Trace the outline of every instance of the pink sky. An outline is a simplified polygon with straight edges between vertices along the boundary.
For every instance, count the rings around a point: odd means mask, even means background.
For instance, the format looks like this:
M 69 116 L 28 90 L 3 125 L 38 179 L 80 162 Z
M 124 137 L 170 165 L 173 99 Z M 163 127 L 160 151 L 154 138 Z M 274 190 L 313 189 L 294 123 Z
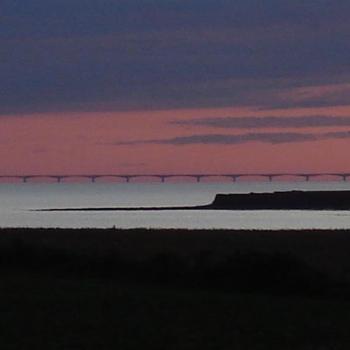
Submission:
M 350 138 L 334 138 L 301 142 L 272 143 L 256 141 L 233 144 L 186 144 L 188 145 L 142 143 L 143 141 L 172 139 L 178 137 L 207 134 L 233 135 L 251 133 L 277 133 L 281 132 L 316 133 L 347 131 L 347 126 L 293 128 L 274 128 L 252 129 L 218 128 L 202 125 L 177 125 L 174 121 L 221 117 L 270 116 L 283 117 L 313 115 L 350 116 L 350 106 L 338 107 L 260 110 L 252 108 L 213 108 L 155 111 L 52 113 L 15 116 L 1 116 L 0 121 L 0 160 L 3 174 L 18 174 L 129 173 L 213 173 L 240 172 L 350 172 L 349 153 Z M 117 144 L 125 142 L 130 144 Z

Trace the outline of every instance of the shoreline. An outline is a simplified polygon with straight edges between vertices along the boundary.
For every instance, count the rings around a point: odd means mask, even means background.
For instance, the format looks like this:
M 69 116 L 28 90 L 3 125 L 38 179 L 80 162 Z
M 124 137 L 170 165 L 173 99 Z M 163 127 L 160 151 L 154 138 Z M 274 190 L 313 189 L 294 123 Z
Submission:
M 173 210 L 171 211 L 180 210 L 213 210 L 210 205 L 201 205 L 199 206 L 175 206 L 153 207 L 95 207 L 73 208 L 63 208 L 41 209 L 31 209 L 30 211 L 44 212 L 61 211 L 162 211 Z

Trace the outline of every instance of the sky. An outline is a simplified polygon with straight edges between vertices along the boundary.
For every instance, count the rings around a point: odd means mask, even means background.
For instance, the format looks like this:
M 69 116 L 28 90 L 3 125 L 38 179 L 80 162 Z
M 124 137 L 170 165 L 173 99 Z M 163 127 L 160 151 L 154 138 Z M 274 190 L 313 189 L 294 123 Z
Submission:
M 350 142 L 350 2 L 346 0 L 234 0 L 0 0 L 0 156 L 1 174 L 98 174 L 109 173 L 140 174 L 163 173 L 350 172 L 349 150 Z

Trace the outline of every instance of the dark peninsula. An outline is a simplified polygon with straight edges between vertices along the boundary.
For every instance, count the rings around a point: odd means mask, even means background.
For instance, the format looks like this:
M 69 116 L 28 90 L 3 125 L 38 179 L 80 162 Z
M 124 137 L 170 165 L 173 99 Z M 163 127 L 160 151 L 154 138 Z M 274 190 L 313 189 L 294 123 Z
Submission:
M 174 206 L 152 207 L 101 207 L 71 208 L 39 209 L 39 211 L 126 211 L 183 210 L 350 210 L 350 191 L 285 191 L 283 192 L 261 193 L 227 194 L 217 194 L 213 202 L 207 205 L 189 206 Z

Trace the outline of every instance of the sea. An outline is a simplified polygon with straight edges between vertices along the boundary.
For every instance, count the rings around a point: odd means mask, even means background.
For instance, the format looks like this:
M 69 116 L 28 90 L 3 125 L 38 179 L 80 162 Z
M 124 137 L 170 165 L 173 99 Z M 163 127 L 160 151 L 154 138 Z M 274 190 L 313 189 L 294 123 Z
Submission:
M 40 212 L 35 209 L 102 207 L 190 206 L 207 204 L 213 201 L 216 194 L 221 193 L 234 193 L 267 192 L 297 190 L 350 190 L 350 182 L 327 181 L 283 182 L 276 181 L 268 182 L 259 181 L 255 182 L 239 181 L 233 183 L 122 183 L 59 183 L 55 184 L 41 183 L 0 184 L 0 227 L 8 227 L 109 228 L 174 228 L 197 229 L 265 229 L 273 230 L 288 229 L 350 229 L 350 211 L 278 210 L 218 210 L 212 211 L 208 210 L 188 211 L 182 210 L 174 211 L 170 210 L 160 211 L 104 211 Z

